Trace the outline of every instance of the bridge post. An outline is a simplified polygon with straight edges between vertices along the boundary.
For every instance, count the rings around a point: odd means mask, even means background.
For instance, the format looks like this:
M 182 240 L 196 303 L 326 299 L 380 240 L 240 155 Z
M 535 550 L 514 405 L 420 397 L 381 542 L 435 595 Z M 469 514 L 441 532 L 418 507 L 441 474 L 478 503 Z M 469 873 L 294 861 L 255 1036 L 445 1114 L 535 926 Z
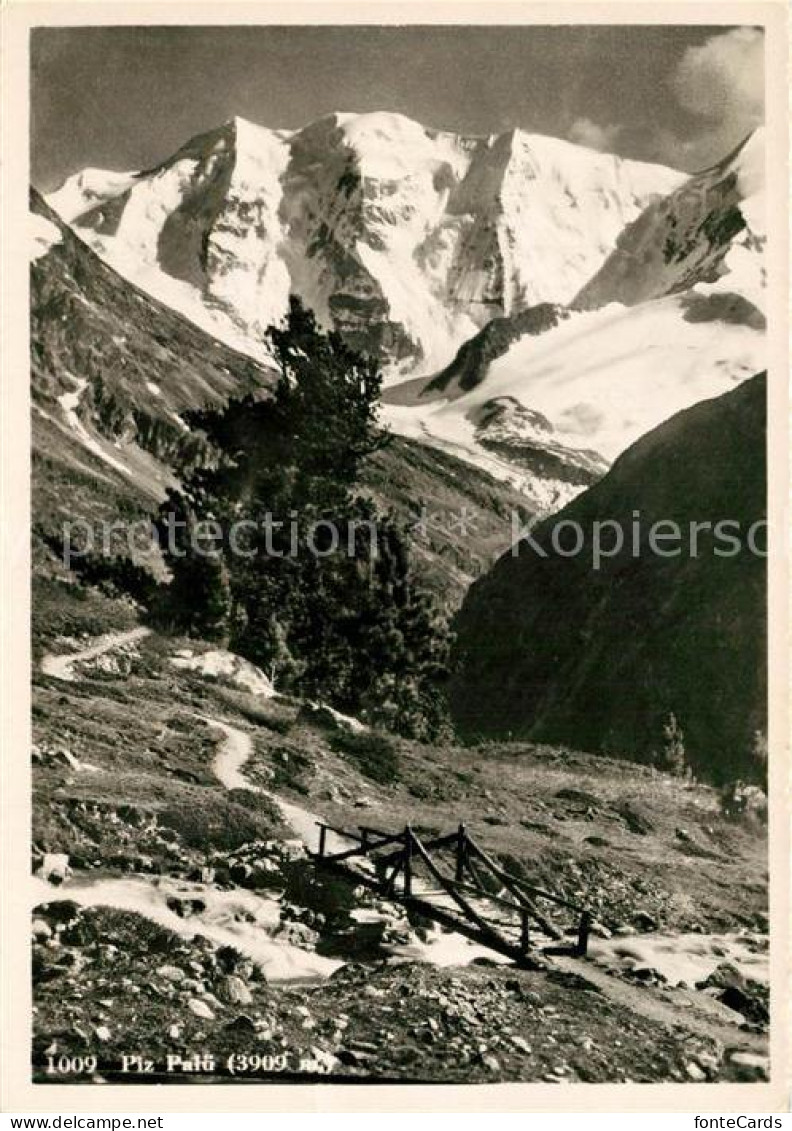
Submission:
M 319 858 L 323 858 L 325 854 L 326 836 L 327 829 L 324 824 L 320 823 L 318 854 Z
M 466 833 L 464 824 L 460 822 L 458 826 L 457 838 L 456 855 L 455 880 L 460 883 L 464 878 L 464 868 L 466 849 Z
M 530 948 L 529 917 L 527 909 L 523 907 L 521 911 L 521 940 L 520 944 L 522 952 L 526 953 Z
M 404 895 L 408 898 L 412 893 L 412 878 L 411 871 L 412 851 L 413 847 L 411 826 L 409 824 L 405 826 L 404 871 Z

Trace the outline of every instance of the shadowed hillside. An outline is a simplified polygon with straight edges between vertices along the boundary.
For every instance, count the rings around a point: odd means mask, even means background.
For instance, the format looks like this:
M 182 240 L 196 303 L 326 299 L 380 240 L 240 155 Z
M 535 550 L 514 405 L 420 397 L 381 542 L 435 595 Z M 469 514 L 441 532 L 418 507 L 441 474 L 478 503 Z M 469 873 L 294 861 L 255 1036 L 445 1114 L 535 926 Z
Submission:
M 687 754 L 696 769 L 719 781 L 747 768 L 756 731 L 766 729 L 766 569 L 764 559 L 744 548 L 736 555 L 716 556 L 714 534 L 705 530 L 699 534 L 697 555 L 659 556 L 645 541 L 653 522 L 672 520 L 687 532 L 692 522 L 738 521 L 742 532 L 765 516 L 766 470 L 766 380 L 761 374 L 728 394 L 682 412 L 632 445 L 601 481 L 532 533 L 533 540 L 549 554 L 545 559 L 525 541 L 516 555 L 504 555 L 492 571 L 471 588 L 458 617 L 457 673 L 452 707 L 459 730 L 474 736 L 516 736 L 573 743 L 581 748 L 647 759 L 663 747 L 663 723 L 672 711 L 683 726 Z M 614 519 L 626 533 L 624 551 L 592 569 L 591 524 Z M 553 527 L 561 523 L 577 522 L 586 534 L 586 546 L 577 556 L 561 556 L 552 549 Z M 632 552 L 632 524 L 638 514 L 643 534 L 638 557 Z M 567 550 L 574 538 L 571 527 L 558 542 Z

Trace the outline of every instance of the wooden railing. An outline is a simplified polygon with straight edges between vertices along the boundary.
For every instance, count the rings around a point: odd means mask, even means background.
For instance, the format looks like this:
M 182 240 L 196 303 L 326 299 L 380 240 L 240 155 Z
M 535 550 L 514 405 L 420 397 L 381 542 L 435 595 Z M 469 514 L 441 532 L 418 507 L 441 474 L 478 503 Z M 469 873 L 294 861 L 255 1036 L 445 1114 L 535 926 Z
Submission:
M 423 840 L 409 824 L 399 834 L 361 825 L 357 834 L 319 821 L 319 849 L 313 856 L 318 866 L 340 871 L 385 896 L 408 904 L 422 914 L 519 961 L 527 959 L 532 948 L 532 931 L 538 930 L 559 945 L 569 933 L 577 935 L 573 946 L 543 947 L 545 953 L 565 951 L 581 956 L 586 954 L 592 919 L 589 910 L 507 872 L 478 844 L 461 823 L 454 833 Z M 571 932 L 560 929 L 537 905 L 537 899 L 573 913 L 575 922 Z M 353 842 L 353 846 L 341 851 L 327 852 L 327 833 Z M 486 916 L 482 903 L 507 913 L 509 918 L 494 921 Z M 452 852 L 452 876 L 445 874 L 438 856 Z M 374 866 L 375 876 L 350 866 L 356 861 L 369 860 Z M 436 891 L 426 886 L 417 872 L 421 867 L 438 886 Z M 431 902 L 439 894 L 449 896 L 453 905 L 450 909 Z

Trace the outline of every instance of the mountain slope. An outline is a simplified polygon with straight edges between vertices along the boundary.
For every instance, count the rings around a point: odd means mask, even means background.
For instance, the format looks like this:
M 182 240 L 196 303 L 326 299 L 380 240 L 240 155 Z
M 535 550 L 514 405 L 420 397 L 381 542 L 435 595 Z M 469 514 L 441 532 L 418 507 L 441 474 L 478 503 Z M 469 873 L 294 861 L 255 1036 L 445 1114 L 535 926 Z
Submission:
M 238 118 L 192 140 L 156 168 L 132 175 L 88 170 L 72 178 L 49 198 L 105 258 L 127 277 L 233 344 L 260 355 L 263 329 L 284 314 L 289 291 L 299 294 L 324 322 L 342 330 L 354 345 L 379 352 L 397 368 L 431 371 L 448 362 L 460 344 L 493 315 L 509 314 L 544 301 L 569 302 L 609 255 L 621 230 L 655 197 L 676 188 L 684 177 L 669 168 L 621 159 L 562 141 L 516 130 L 490 137 L 466 137 L 427 128 L 399 114 L 334 114 L 293 132 L 263 128 Z
M 698 284 L 715 284 L 722 279 L 722 287 L 760 304 L 764 278 L 761 254 L 765 243 L 764 198 L 764 130 L 758 130 L 716 166 L 694 176 L 669 195 L 654 202 L 618 237 L 616 248 L 574 301 L 575 307 L 591 310 L 614 301 L 632 306 L 651 298 L 684 291 Z
M 174 482 L 174 469 L 203 457 L 202 439 L 188 430 L 179 413 L 270 384 L 274 373 L 205 334 L 191 323 L 117 275 L 57 217 L 34 191 L 31 196 L 33 251 L 31 266 L 31 369 L 34 527 L 45 540 L 59 540 L 65 522 L 107 523 L 144 518 Z
M 529 737 L 642 759 L 663 748 L 663 724 L 671 711 L 679 718 L 694 767 L 719 781 L 735 775 L 749 766 L 755 731 L 766 728 L 766 571 L 764 559 L 744 547 L 748 527 L 765 516 L 766 468 L 766 381 L 761 374 L 727 395 L 693 406 L 642 438 L 615 463 L 606 477 L 535 531 L 532 538 L 549 554 L 545 559 L 526 541 L 517 554 L 504 555 L 489 574 L 471 587 L 457 619 L 459 672 L 452 697 L 456 724 L 468 735 Z M 713 534 L 700 533 L 697 555 L 659 556 L 647 544 L 653 522 L 675 522 L 687 534 L 693 521 L 715 523 L 724 519 L 739 522 L 743 549 L 737 556 L 715 556 Z M 593 523 L 617 523 L 625 534 L 623 551 L 592 568 Z M 570 523 L 578 523 L 586 538 L 580 555 L 565 556 L 576 535 Z M 640 523 L 640 553 L 633 555 L 632 543 L 635 518 Z M 601 541 L 610 548 L 615 537 L 612 525 Z M 556 522 L 561 552 L 551 545 Z
M 695 401 L 727 392 L 735 383 L 764 368 L 764 138 L 760 130 L 721 162 L 650 205 L 618 238 L 616 249 L 567 309 L 547 304 L 492 320 L 461 346 L 453 361 L 432 378 L 418 378 L 385 390 L 393 426 L 443 446 L 454 437 L 478 454 L 485 445 L 475 430 L 475 422 L 504 403 L 512 405 L 507 449 L 519 463 L 520 435 L 530 443 L 534 435 L 533 418 L 539 413 L 553 426 L 555 443 L 574 449 L 592 449 L 612 460 L 641 434 Z

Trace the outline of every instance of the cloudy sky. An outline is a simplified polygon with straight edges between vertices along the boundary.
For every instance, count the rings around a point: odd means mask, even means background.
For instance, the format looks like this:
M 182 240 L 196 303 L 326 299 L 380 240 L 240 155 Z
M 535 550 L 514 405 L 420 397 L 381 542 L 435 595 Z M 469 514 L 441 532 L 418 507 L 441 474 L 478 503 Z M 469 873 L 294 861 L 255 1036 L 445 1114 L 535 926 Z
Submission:
M 32 37 L 32 174 L 34 183 L 47 192 L 73 172 L 88 165 L 127 170 L 145 168 L 166 157 L 191 136 L 238 115 L 271 127 L 295 128 L 332 111 L 390 110 L 404 113 L 428 125 L 479 135 L 516 127 L 570 139 L 597 148 L 694 171 L 718 160 L 763 119 L 763 33 L 753 28 L 677 27 L 509 27 L 143 28 L 36 29 Z

